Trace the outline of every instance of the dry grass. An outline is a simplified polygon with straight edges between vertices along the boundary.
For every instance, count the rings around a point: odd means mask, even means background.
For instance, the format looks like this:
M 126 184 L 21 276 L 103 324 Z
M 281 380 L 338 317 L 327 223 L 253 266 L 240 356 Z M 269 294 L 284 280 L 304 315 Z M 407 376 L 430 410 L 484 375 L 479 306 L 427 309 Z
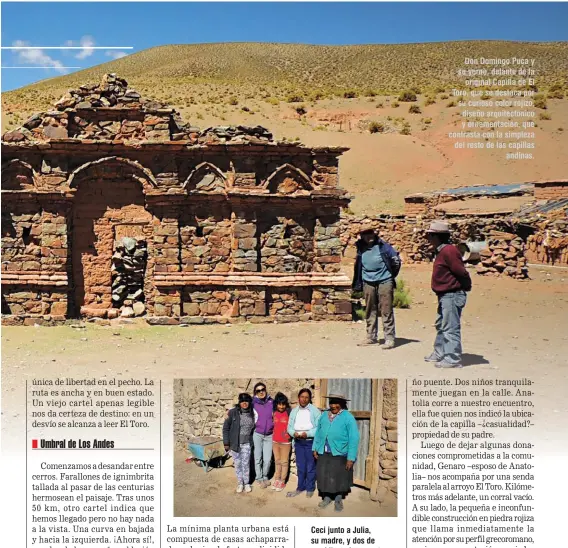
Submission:
M 458 83 L 455 77 L 456 68 L 462 67 L 464 57 L 516 57 L 521 49 L 525 57 L 535 58 L 539 71 L 539 85 L 551 87 L 566 79 L 563 61 L 568 55 L 568 43 L 527 43 L 492 41 L 460 42 L 390 45 L 318 46 L 295 44 L 228 43 L 160 46 L 66 76 L 49 79 L 27 87 L 3 94 L 4 107 L 17 112 L 28 112 L 46 109 L 68 89 L 89 82 L 97 82 L 105 72 L 117 72 L 144 95 L 151 96 L 179 107 L 198 103 L 235 105 L 234 100 L 253 98 L 293 102 L 312 101 L 335 97 L 348 98 L 391 94 L 397 96 L 404 90 L 437 93 Z M 553 91 L 557 97 L 563 92 L 557 87 Z

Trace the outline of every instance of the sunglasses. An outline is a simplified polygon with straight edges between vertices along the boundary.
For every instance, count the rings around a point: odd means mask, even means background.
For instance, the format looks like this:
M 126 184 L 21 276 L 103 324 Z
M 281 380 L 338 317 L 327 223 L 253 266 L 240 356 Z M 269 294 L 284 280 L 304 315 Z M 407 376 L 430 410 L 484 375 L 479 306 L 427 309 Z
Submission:
M 264 392 L 266 392 L 266 388 L 260 388 L 255 391 L 256 394 Z

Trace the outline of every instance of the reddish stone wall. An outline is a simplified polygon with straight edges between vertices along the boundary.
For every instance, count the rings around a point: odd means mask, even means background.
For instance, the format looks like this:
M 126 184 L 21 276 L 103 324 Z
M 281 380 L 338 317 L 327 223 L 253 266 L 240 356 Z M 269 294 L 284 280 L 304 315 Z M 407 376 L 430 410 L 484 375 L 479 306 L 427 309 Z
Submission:
M 137 226 L 140 237 L 147 240 L 151 232 L 151 215 L 145 208 L 144 197 L 141 186 L 136 180 L 117 180 L 109 179 L 83 180 L 74 198 L 73 217 L 72 250 L 74 289 L 74 305 L 79 312 L 83 308 L 84 313 L 112 308 L 111 293 L 111 258 L 113 254 L 117 230 L 125 224 Z M 149 254 L 152 255 L 153 246 L 149 246 Z
M 6 285 L 27 287 L 29 295 L 38 287 L 57 287 L 65 296 L 69 315 L 107 317 L 143 315 L 173 318 L 279 317 L 347 316 L 347 300 L 333 293 L 345 285 L 346 279 L 340 275 L 339 210 L 350 202 L 346 192 L 338 186 L 338 158 L 346 148 L 309 147 L 275 142 L 266 128 L 220 127 L 200 131 L 184 123 L 173 108 L 142 98 L 115 74 L 105 75 L 100 84 L 88 84 L 69 92 L 48 112 L 32 116 L 22 127 L 3 135 L 2 170 L 4 207 L 2 213 L 3 271 L 11 273 Z M 312 312 L 312 288 L 323 282 L 327 288 L 321 310 Z M 229 273 L 268 275 L 244 283 L 238 278 L 228 283 L 218 277 Z M 17 308 L 19 315 L 50 315 L 46 306 Z M 323 274 L 315 280 L 303 274 Z M 191 275 L 206 277 L 197 281 Z
M 160 290 L 156 298 L 154 323 L 176 324 L 181 323 L 197 324 L 210 323 L 232 323 L 248 320 L 254 323 L 285 323 L 310 320 L 352 320 L 351 312 L 350 291 L 329 287 L 272 287 L 248 285 L 244 288 L 225 285 L 221 286 L 192 285 L 177 289 Z
M 40 319 L 39 323 L 55 321 L 62 321 L 67 317 L 68 311 L 68 305 L 67 292 L 51 288 L 42 288 L 30 286 L 30 284 L 23 284 L 21 285 L 13 285 L 3 288 L 2 295 L 2 314 L 7 315 L 12 317 L 12 321 L 5 322 L 6 325 L 32 325 Z
M 43 210 L 39 203 L 18 201 L 10 207 L 4 207 L 2 211 L 2 270 L 9 271 L 41 271 L 58 272 L 65 271 L 67 262 L 67 221 L 64 213 L 60 214 Z
M 568 198 L 568 183 L 567 179 L 562 181 L 534 182 L 535 190 L 534 197 L 538 200 L 557 200 L 565 198 Z

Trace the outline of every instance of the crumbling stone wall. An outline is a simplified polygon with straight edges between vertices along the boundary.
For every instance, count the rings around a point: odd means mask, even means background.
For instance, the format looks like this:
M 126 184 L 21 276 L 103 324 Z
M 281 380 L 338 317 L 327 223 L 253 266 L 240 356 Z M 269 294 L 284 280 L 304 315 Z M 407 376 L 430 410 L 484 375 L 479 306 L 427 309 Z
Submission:
M 315 233 L 315 263 L 314 268 L 316 271 L 329 272 L 339 272 L 342 252 L 341 229 L 340 220 L 333 216 L 319 218 L 316 220 Z
M 189 214 L 183 214 L 180 223 L 179 234 L 181 242 L 181 265 L 182 271 L 191 272 L 228 272 L 231 268 L 231 220 L 224 218 L 222 213 L 212 214 L 204 218 Z
M 501 274 L 521 279 L 528 278 L 525 254 L 525 243 L 515 234 L 516 227 L 510 218 L 503 215 L 494 215 L 490 216 L 470 216 L 444 219 L 449 223 L 453 243 L 471 241 L 487 241 L 489 246 L 484 254 L 485 268 L 478 268 L 478 274 Z M 344 247 L 344 258 L 353 259 L 356 253 L 355 245 L 361 226 L 371 224 L 381 236 L 398 250 L 404 263 L 408 264 L 433 261 L 433 254 L 426 238 L 426 231 L 431 221 L 430 218 L 382 215 L 375 217 L 356 217 L 348 216 L 342 217 L 342 230 L 341 241 Z M 504 239 L 514 240 L 514 245 L 502 247 Z
M 261 232 L 260 241 L 261 272 L 309 272 L 313 269 L 314 253 L 314 220 L 309 218 L 291 219 L 283 217 L 265 219 L 264 225 L 267 227 Z
M 2 212 L 2 314 L 23 319 L 30 316 L 42 316 L 59 320 L 64 319 L 68 312 L 68 296 L 66 290 L 68 286 L 68 220 L 64 203 L 58 204 L 48 200 L 26 199 L 25 195 L 20 194 L 13 197 L 8 208 L 4 202 Z
M 481 261 L 476 267 L 477 274 L 490 274 L 497 275 L 504 274 L 519 279 L 528 278 L 527 260 L 525 256 L 525 245 L 522 239 L 512 234 L 498 234 L 490 236 L 487 242 L 487 248 L 480 253 Z
M 186 449 L 188 440 L 192 437 L 207 436 L 211 435 L 221 438 L 223 422 L 229 409 L 236 405 L 238 393 L 247 392 L 252 395 L 253 388 L 256 383 L 261 381 L 266 383 L 269 395 L 273 397 L 279 391 L 288 396 L 290 402 L 297 402 L 297 393 L 302 388 L 310 388 L 313 393 L 315 386 L 315 379 L 303 378 L 305 379 L 215 379 L 214 383 L 207 379 L 174 379 L 174 444 L 177 449 Z
M 540 200 L 556 200 L 568 198 L 568 180 L 559 180 L 555 181 L 539 181 L 534 183 L 535 190 L 534 195 L 535 199 Z
M 398 383 L 396 379 L 385 379 L 382 384 L 383 388 L 383 410 L 379 456 L 379 478 L 378 501 L 383 502 L 386 498 L 389 491 L 397 495 L 398 457 Z
M 52 280 L 66 295 L 68 316 L 111 318 L 132 313 L 130 309 L 138 297 L 118 296 L 122 283 L 111 269 L 118 242 L 126 236 L 142 243 L 147 251 L 139 313 L 165 323 L 193 317 L 192 322 L 255 318 L 259 321 L 321 318 L 350 319 L 348 297 L 342 292 L 350 283 L 339 271 L 341 247 L 338 243 L 340 210 L 350 202 L 344 190 L 338 187 L 338 158 L 346 148 L 314 148 L 275 142 L 266 128 L 244 126 L 211 128 L 201 131 L 183 122 L 174 109 L 142 97 L 119 77 L 107 74 L 99 85 L 87 84 L 66 94 L 51 111 L 32 116 L 22 127 L 3 135 L 3 272 L 12 271 L 8 284 L 24 286 L 40 283 L 22 273 L 35 273 L 43 285 L 57 272 L 65 272 L 65 279 Z M 314 288 L 325 290 L 328 308 L 312 310 Z M 33 306 L 28 316 L 47 322 Z M 232 275 L 262 275 L 251 279 Z
M 320 379 L 304 378 L 302 379 L 215 379 L 214 384 L 208 379 L 174 379 L 174 445 L 177 450 L 187 450 L 188 441 L 193 437 L 210 436 L 222 438 L 222 427 L 228 410 L 236 404 L 238 393 L 245 392 L 252 394 L 253 386 L 259 381 L 265 382 L 272 398 L 279 390 L 287 395 L 293 405 L 297 405 L 297 395 L 299 390 L 306 387 L 311 389 L 314 396 L 314 404 L 319 405 Z M 398 455 L 398 384 L 396 379 L 385 379 L 378 385 L 382 387 L 382 398 L 378 398 L 382 404 L 380 421 L 381 427 L 378 452 L 379 463 L 379 480 L 377 498 L 382 503 L 391 493 L 397 496 Z M 291 472 L 295 473 L 294 453 L 292 453 Z
M 527 249 L 526 254 L 528 262 L 564 266 L 568 266 L 568 204 L 563 207 L 550 212 L 547 216 L 536 216 L 532 220 L 532 224 L 535 228 L 535 232 L 527 237 Z

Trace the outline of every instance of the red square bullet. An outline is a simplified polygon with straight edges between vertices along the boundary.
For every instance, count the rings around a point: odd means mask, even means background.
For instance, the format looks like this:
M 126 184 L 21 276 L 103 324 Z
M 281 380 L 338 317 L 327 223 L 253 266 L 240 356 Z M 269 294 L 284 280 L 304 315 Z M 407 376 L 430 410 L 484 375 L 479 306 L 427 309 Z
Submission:
M 32 449 L 37 449 L 38 447 L 38 441 L 39 440 L 35 439 L 33 440 L 32 441 Z

